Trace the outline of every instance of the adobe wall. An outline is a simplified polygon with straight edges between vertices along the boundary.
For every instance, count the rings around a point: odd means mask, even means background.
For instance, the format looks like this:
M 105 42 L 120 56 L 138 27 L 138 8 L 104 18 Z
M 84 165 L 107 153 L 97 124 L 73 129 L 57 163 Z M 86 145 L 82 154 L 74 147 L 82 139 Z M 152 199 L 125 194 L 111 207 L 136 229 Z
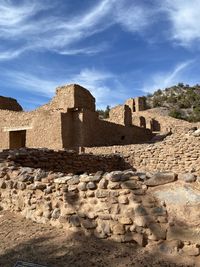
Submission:
M 152 125 L 151 123 L 153 119 L 159 125 L 160 129 L 161 132 L 165 133 L 170 131 L 171 130 L 173 132 L 180 132 L 185 130 L 183 129 L 188 129 L 194 126 L 196 126 L 196 124 L 187 122 L 187 121 L 177 119 L 170 117 L 165 114 L 162 115 L 158 113 L 163 112 L 156 108 L 154 109 L 149 109 L 145 111 L 142 111 L 134 113 L 132 117 L 132 122 L 134 125 L 141 126 L 141 118 L 142 116 L 145 120 L 146 124 L 146 128 L 156 131 L 156 130 L 152 129 Z
M 0 123 L 1 127 L 0 132 L 0 149 L 4 149 L 9 148 L 9 131 L 12 130 L 22 130 L 20 129 L 26 130 L 26 147 L 47 147 L 57 149 L 62 147 L 61 130 L 61 117 L 60 113 L 52 112 L 48 111 L 38 112 L 25 112 L 3 111 L 3 109 L 0 113 Z
M 21 106 L 17 101 L 18 100 L 12 99 L 14 98 L 0 96 L 0 110 L 8 110 L 17 111 L 21 111 L 23 110 Z
M 105 120 L 99 120 L 97 114 L 86 110 L 84 113 L 83 121 L 84 133 L 84 146 L 100 146 L 104 145 L 127 144 L 142 142 L 152 139 L 152 134 L 150 130 L 146 130 L 136 126 L 126 126 L 118 124 Z
M 72 85 L 61 86 L 63 87 L 58 87 L 56 90 L 56 94 L 51 101 L 47 104 L 37 109 L 38 110 L 57 110 L 63 112 L 67 112 L 67 110 L 73 108 L 77 108 L 82 109 L 80 108 L 88 109 L 92 111 L 95 111 L 95 99 L 88 90 L 79 85 L 75 84 L 70 84 Z
M 185 172 L 192 171 L 198 175 L 200 175 L 200 137 L 194 135 L 194 131 L 188 131 L 186 128 L 186 132 L 178 132 L 171 135 L 165 138 L 164 141 L 159 142 L 150 144 L 140 144 L 120 146 L 116 145 L 115 146 L 93 147 L 92 148 L 88 147 L 84 148 L 86 153 L 102 154 L 106 154 L 119 153 L 125 156 L 125 158 L 129 164 L 139 170 L 144 171 L 148 171 L 150 172 L 155 170 L 166 171 L 171 171 L 181 173 Z
M 137 112 L 142 111 L 146 109 L 146 105 L 144 97 L 137 97 L 135 98 L 131 98 L 126 100 L 125 105 L 129 106 L 129 107 L 131 110 L 131 112 Z
M 111 109 L 109 113 L 109 118 L 105 121 L 108 121 L 119 124 L 128 126 L 132 125 L 132 116 L 130 107 L 126 105 L 119 105 Z
M 139 173 L 132 170 L 105 172 L 102 171 L 77 175 L 70 173 L 55 172 L 40 168 L 24 167 L 12 161 L 15 156 L 19 158 L 18 153 L 6 159 L 2 159 L 0 165 L 0 208 L 20 213 L 25 217 L 39 223 L 51 224 L 51 225 L 82 232 L 83 231 L 88 235 L 94 235 L 98 238 L 101 238 L 118 242 L 127 242 L 136 243 L 140 246 L 153 246 L 157 250 L 164 251 L 164 253 L 179 253 L 197 257 L 200 253 L 199 244 L 199 215 L 198 210 L 200 205 L 199 194 L 197 189 L 198 183 L 194 177 L 193 182 L 182 181 L 182 177 L 174 173 L 164 173 L 154 172 L 152 175 Z M 43 157 L 43 152 L 36 152 L 38 161 L 46 164 L 45 159 L 52 159 L 51 152 L 48 157 Z M 82 165 L 76 166 L 82 170 L 85 166 L 86 161 L 82 161 Z M 25 151 L 26 156 L 32 158 L 31 151 Z M 190 190 L 191 197 L 188 198 L 187 191 Z M 59 164 L 61 160 L 59 156 L 56 160 Z

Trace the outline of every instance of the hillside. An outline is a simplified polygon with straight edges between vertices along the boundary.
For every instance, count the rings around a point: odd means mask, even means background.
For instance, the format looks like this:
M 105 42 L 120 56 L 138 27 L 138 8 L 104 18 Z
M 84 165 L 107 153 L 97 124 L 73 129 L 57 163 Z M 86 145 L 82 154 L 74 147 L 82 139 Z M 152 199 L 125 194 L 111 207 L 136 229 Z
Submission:
M 167 88 L 163 90 L 160 89 L 156 91 L 152 94 L 150 94 L 146 96 L 146 100 L 147 108 L 151 108 L 162 107 L 166 108 L 168 111 L 168 115 L 175 118 L 186 120 L 190 122 L 196 122 L 200 121 L 200 85 L 191 86 L 187 85 L 182 84 L 184 83 L 179 83 L 178 85 Z

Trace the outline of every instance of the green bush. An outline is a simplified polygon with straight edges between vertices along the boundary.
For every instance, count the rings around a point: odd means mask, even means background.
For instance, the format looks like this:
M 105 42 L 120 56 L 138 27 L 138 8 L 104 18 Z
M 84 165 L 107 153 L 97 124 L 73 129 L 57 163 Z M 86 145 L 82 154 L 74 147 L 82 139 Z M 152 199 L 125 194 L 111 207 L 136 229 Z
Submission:
M 182 115 L 180 110 L 175 108 L 170 110 L 168 115 L 174 118 L 181 119 L 182 119 Z

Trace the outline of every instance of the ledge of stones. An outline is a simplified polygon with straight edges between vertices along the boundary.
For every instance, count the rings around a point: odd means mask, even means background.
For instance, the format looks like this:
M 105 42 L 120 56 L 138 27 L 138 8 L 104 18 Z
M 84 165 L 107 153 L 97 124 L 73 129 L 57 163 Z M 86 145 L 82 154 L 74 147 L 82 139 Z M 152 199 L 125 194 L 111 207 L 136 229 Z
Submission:
M 54 172 L 26 167 L 21 167 L 11 162 L 2 162 L 0 165 L 0 205 L 2 209 L 19 212 L 27 218 L 39 223 L 49 223 L 56 226 L 84 231 L 99 238 L 110 239 L 119 242 L 134 242 L 142 246 L 150 245 L 155 242 L 162 251 L 184 253 L 191 256 L 198 256 L 200 251 L 198 242 L 192 244 L 190 241 L 169 239 L 167 233 L 170 229 L 170 221 L 165 203 L 160 201 L 149 192 L 149 188 L 156 186 L 175 182 L 178 178 L 187 182 L 194 182 L 199 178 L 192 174 L 177 175 L 170 172 L 148 173 L 140 173 L 132 170 L 105 172 L 99 171 L 95 173 L 76 175 L 69 173 Z

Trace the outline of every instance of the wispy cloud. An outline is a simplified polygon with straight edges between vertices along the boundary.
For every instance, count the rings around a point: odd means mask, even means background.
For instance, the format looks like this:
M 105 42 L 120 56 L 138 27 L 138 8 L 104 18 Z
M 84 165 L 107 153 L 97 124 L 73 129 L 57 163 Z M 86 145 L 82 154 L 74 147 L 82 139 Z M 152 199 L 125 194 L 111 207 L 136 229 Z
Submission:
M 152 8 L 151 10 L 147 5 L 140 3 L 137 1 L 132 1 L 126 0 L 128 1 L 118 1 L 117 4 L 117 11 L 115 14 L 115 19 L 117 23 L 121 24 L 124 29 L 133 33 L 137 32 L 140 33 L 147 28 L 153 23 L 155 15 L 156 12 L 157 14 L 157 10 Z
M 160 4 L 162 13 L 164 11 L 167 18 L 171 24 L 169 29 L 168 30 L 170 38 L 175 41 L 182 45 L 187 46 L 191 45 L 192 43 L 196 41 L 200 41 L 200 23 L 199 19 L 200 7 L 200 2 L 199 0 L 185 1 L 179 0 L 173 1 L 169 0 L 165 0 Z
M 102 52 L 108 48 L 106 41 L 96 47 L 90 47 L 80 48 L 80 42 L 90 37 L 107 29 L 113 25 L 118 24 L 130 32 L 139 32 L 150 24 L 152 20 L 150 19 L 151 12 L 143 6 L 138 4 L 137 1 L 123 0 L 104 0 L 96 2 L 91 8 L 86 10 L 81 14 L 76 14 L 72 17 L 67 18 L 61 15 L 59 16 L 54 13 L 54 9 L 59 10 L 59 6 L 55 6 L 53 10 L 52 5 L 48 5 L 49 1 L 47 0 L 45 2 L 34 0 L 30 2 L 23 1 L 20 5 L 11 0 L 2 0 L 0 3 L 0 40 L 8 42 L 15 47 L 11 53 L 6 49 L 7 45 L 4 46 L 4 50 L 2 50 L 0 60 L 8 60 L 10 54 L 10 59 L 18 56 L 28 50 L 41 51 L 46 50 L 55 52 L 63 55 L 86 54 L 92 54 Z
M 100 27 L 100 23 L 110 10 L 114 0 L 109 1 L 107 0 L 101 1 L 100 3 L 84 14 L 75 16 L 74 18 L 70 20 L 65 17 L 58 17 L 52 12 L 46 12 L 44 16 L 38 17 L 37 19 L 33 19 L 33 16 L 37 14 L 39 16 L 39 12 L 44 9 L 48 9 L 50 7 L 42 2 L 34 1 L 30 3 L 26 1 L 22 4 L 18 6 L 11 1 L 5 0 L 0 2 L 0 39 L 8 41 L 15 44 L 15 49 L 10 53 L 4 46 L 4 51 L 1 51 L 1 55 L 0 60 L 6 59 L 15 57 L 28 50 L 52 50 L 58 53 L 69 55 L 69 54 L 92 53 L 96 53 L 102 51 L 103 45 L 100 50 L 97 46 L 96 51 L 94 48 L 90 47 L 83 49 L 71 48 L 70 45 L 75 44 L 81 40 L 103 30 L 109 26 L 109 22 Z M 104 50 L 106 47 L 104 44 Z M 21 47 L 23 43 L 23 48 Z
M 2 84 L 13 90 L 21 91 L 32 94 L 36 99 L 40 96 L 50 98 L 55 94 L 55 88 L 61 85 L 74 83 L 79 84 L 88 89 L 96 99 L 97 107 L 100 108 L 104 108 L 108 105 L 113 106 L 123 101 L 126 97 L 126 91 L 124 87 L 120 81 L 120 78 L 114 74 L 107 71 L 99 70 L 94 68 L 90 69 L 84 68 L 78 73 L 69 73 L 56 78 L 49 75 L 45 77 L 42 73 L 38 73 L 32 74 L 27 71 L 27 72 L 18 71 L 14 70 L 2 70 L 3 75 Z M 24 98 L 24 102 L 28 102 L 30 97 L 27 93 L 28 99 Z
M 3 77 L 2 84 L 6 84 L 4 85 L 9 86 L 12 88 L 19 88 L 16 90 L 21 91 L 25 91 L 33 94 L 45 96 L 47 97 L 51 97 L 54 93 L 57 86 L 64 83 L 64 80 L 60 79 L 46 79 L 39 76 L 41 75 L 34 75 L 30 73 L 26 72 L 11 70 L 4 70 L 3 73 Z
M 123 103 L 124 101 L 127 97 L 127 89 L 121 81 L 120 76 L 110 72 L 101 70 L 98 70 L 94 68 L 92 69 L 86 69 L 81 69 L 80 73 L 73 75 L 69 78 L 67 82 L 70 83 L 77 83 L 81 85 L 90 90 L 90 91 L 96 99 L 97 107 L 100 108 L 105 108 L 107 105 L 114 106 L 120 103 Z
M 102 43 L 102 44 L 94 46 L 89 46 L 89 47 L 73 49 L 74 48 L 68 49 L 62 49 L 64 50 L 60 49 L 61 50 L 57 49 L 51 51 L 55 51 L 55 52 L 60 54 L 61 55 L 77 55 L 82 54 L 89 55 L 93 55 L 97 53 L 99 53 L 104 51 L 109 48 L 108 44 L 104 43 Z
M 144 84 L 142 90 L 147 93 L 152 92 L 160 88 L 161 89 L 163 89 L 167 87 L 172 86 L 178 83 L 179 82 L 184 82 L 184 80 L 185 80 L 183 75 L 184 73 L 187 69 L 194 61 L 195 60 L 190 60 L 177 64 L 174 69 L 166 73 L 155 73 L 155 74 L 150 77 L 152 78 L 147 79 Z

